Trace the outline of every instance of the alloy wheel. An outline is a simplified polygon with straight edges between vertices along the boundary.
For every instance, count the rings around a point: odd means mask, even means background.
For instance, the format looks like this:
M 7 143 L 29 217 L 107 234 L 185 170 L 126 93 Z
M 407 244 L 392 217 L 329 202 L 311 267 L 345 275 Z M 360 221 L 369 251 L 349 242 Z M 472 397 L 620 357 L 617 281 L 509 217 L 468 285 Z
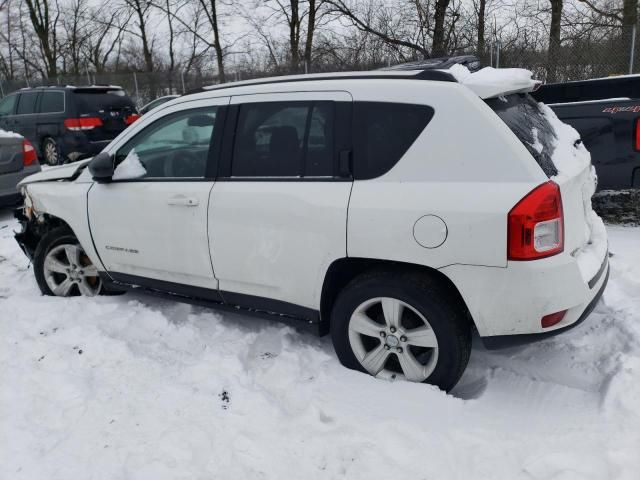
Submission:
M 51 249 L 47 254 L 44 261 L 44 275 L 47 285 L 53 294 L 57 296 L 68 296 L 76 294 L 87 296 L 94 296 L 99 293 L 102 285 L 97 269 L 80 246 L 76 244 L 61 244 Z
M 53 166 L 58 164 L 59 160 L 58 152 L 57 147 L 55 143 L 51 141 L 46 141 L 44 147 L 44 157 L 47 164 Z
M 379 297 L 367 300 L 357 307 L 351 316 L 348 329 L 349 341 L 353 352 L 364 369 L 374 376 L 391 379 L 402 378 L 414 382 L 423 382 L 429 377 L 435 368 L 438 360 L 438 342 L 435 334 L 427 319 L 409 304 L 398 299 L 386 297 Z

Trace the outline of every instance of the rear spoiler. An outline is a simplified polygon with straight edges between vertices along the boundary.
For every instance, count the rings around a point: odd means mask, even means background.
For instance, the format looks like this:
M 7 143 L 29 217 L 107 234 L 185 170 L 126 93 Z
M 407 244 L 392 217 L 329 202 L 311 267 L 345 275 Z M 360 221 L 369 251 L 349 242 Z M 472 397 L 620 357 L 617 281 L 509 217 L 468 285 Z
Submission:
M 466 86 L 483 99 L 493 98 L 518 93 L 528 93 L 536 91 L 541 85 L 540 81 L 532 79 L 532 72 L 526 69 L 514 68 L 495 69 L 491 67 L 487 67 L 472 73 L 468 69 L 461 65 L 454 65 L 446 71 L 453 75 L 458 82 Z

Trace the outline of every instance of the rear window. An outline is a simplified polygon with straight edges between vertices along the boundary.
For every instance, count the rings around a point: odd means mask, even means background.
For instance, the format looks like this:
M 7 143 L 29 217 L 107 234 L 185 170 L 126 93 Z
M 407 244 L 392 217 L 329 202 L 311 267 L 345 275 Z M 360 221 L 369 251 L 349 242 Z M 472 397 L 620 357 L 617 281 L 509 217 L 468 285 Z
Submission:
M 433 116 L 434 111 L 431 107 L 423 105 L 375 102 L 356 102 L 354 106 L 354 178 L 359 179 L 371 179 L 382 175 L 389 171 L 402 157 L 422 132 Z
M 44 92 L 42 95 L 40 105 L 40 113 L 59 113 L 64 111 L 64 92 Z
M 79 91 L 77 90 L 73 92 L 73 98 L 75 102 L 78 115 L 91 114 L 104 111 L 130 109 L 135 111 L 135 107 L 131 99 L 125 95 L 124 91 L 120 90 L 111 90 Z
M 514 94 L 502 97 L 487 99 L 486 102 L 506 124 L 531 154 L 548 177 L 556 176 L 558 172 L 551 158 L 555 148 L 556 136 L 553 128 L 541 110 L 538 103 L 529 94 Z

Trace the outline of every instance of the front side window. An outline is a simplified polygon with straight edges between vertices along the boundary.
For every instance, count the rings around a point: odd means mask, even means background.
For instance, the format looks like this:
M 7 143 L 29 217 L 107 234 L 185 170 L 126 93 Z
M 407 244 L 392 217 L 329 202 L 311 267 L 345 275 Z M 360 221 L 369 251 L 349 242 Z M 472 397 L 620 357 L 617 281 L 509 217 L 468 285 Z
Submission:
M 245 104 L 240 106 L 233 152 L 232 177 L 283 177 L 328 176 L 333 175 L 333 104 L 329 102 L 269 102 L 267 103 Z
M 38 94 L 35 92 L 31 93 L 24 93 L 20 94 L 17 110 L 16 114 L 30 114 L 35 113 L 36 102 Z
M 15 103 L 16 103 L 17 95 L 10 95 L 2 100 L 0 103 L 0 115 L 9 115 L 13 114 Z
M 139 162 L 146 172 L 143 176 L 147 178 L 201 178 L 205 177 L 209 149 L 214 131 L 217 107 L 208 107 L 179 112 L 160 118 L 140 132 L 125 144 L 116 154 L 116 165 L 119 166 L 124 160 Z
M 40 105 L 40 113 L 59 113 L 64 111 L 64 92 L 43 92 L 42 95 Z

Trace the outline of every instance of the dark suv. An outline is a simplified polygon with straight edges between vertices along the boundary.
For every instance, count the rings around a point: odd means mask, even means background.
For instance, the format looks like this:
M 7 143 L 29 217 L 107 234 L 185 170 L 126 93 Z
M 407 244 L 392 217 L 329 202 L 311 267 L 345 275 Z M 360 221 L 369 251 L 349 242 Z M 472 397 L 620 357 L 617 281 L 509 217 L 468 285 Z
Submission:
M 32 143 L 41 159 L 46 163 L 54 165 L 91 156 L 99 152 L 114 138 L 138 117 L 135 105 L 122 88 L 114 86 L 92 86 L 86 87 L 57 86 L 49 87 L 25 88 L 11 94 L 0 101 L 0 129 L 11 131 L 21 134 Z

